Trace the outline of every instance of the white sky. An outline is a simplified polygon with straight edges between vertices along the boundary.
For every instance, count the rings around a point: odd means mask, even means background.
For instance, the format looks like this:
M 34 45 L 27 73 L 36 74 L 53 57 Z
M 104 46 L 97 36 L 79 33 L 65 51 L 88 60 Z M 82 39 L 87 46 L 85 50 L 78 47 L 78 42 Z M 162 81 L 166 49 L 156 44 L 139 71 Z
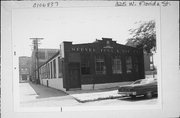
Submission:
M 59 48 L 59 44 L 63 41 L 71 41 L 74 43 L 89 43 L 95 41 L 95 38 L 100 39 L 103 37 L 112 38 L 118 42 L 122 44 L 126 43 L 126 39 L 130 36 L 128 30 L 134 27 L 134 23 L 140 21 L 148 21 L 154 19 L 156 20 L 159 14 L 158 9 L 151 7 L 93 7 L 82 7 L 78 8 L 63 8 L 41 9 L 17 9 L 13 11 L 12 22 L 12 37 L 14 44 L 17 49 L 17 56 L 31 56 L 31 49 L 32 41 L 28 38 L 41 37 L 45 39 L 41 41 L 40 48 Z

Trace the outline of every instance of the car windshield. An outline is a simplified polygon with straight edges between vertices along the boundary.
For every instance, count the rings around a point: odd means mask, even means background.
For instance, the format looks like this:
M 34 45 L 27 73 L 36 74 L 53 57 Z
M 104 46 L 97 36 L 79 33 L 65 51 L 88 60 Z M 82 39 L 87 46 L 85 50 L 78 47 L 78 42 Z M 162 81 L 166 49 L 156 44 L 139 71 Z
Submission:
M 138 80 L 132 83 L 133 84 L 140 84 L 141 82 L 141 80 Z

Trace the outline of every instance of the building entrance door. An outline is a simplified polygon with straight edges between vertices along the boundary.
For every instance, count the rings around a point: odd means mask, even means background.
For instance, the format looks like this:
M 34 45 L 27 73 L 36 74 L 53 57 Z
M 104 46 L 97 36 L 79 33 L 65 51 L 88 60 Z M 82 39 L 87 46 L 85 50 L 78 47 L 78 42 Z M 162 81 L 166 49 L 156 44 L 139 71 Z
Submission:
M 69 72 L 70 76 L 69 74 L 70 86 L 69 84 L 71 90 L 72 87 L 73 88 L 81 88 L 80 77 L 80 64 L 78 63 L 70 63 L 69 66 Z

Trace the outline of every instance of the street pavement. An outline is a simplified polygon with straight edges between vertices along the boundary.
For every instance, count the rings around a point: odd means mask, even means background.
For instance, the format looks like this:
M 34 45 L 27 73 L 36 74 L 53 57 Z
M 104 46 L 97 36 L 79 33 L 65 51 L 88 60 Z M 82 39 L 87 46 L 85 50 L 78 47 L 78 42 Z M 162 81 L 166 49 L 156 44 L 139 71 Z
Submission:
M 116 90 L 112 89 L 97 90 L 93 92 L 93 91 L 88 92 L 86 91 L 81 91 L 81 92 L 78 96 L 82 97 L 83 99 L 89 97 L 93 98 L 96 97 L 103 96 L 114 95 L 116 96 L 112 99 L 106 99 L 93 101 L 87 102 L 81 103 L 83 102 L 78 102 L 75 98 L 77 94 L 68 94 L 62 91 L 51 88 L 45 86 L 29 83 L 20 83 L 20 107 L 51 107 L 70 106 L 98 106 L 96 105 L 103 106 L 108 106 L 131 105 L 137 105 L 141 104 L 145 105 L 150 104 L 150 105 L 158 103 L 157 102 L 157 97 L 153 97 L 152 99 L 146 99 L 143 97 L 139 97 L 134 99 L 127 97 L 116 97 L 117 93 L 116 94 Z M 73 92 L 76 93 L 78 92 Z

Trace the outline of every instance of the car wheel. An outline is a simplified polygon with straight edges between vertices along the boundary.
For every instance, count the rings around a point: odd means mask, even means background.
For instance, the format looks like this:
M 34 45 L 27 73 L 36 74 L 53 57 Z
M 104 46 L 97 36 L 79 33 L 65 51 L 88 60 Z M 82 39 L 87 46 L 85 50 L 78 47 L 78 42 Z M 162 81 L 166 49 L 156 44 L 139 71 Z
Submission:
M 146 94 L 146 98 L 150 99 L 151 97 L 152 99 L 152 94 L 153 93 L 149 92 Z

